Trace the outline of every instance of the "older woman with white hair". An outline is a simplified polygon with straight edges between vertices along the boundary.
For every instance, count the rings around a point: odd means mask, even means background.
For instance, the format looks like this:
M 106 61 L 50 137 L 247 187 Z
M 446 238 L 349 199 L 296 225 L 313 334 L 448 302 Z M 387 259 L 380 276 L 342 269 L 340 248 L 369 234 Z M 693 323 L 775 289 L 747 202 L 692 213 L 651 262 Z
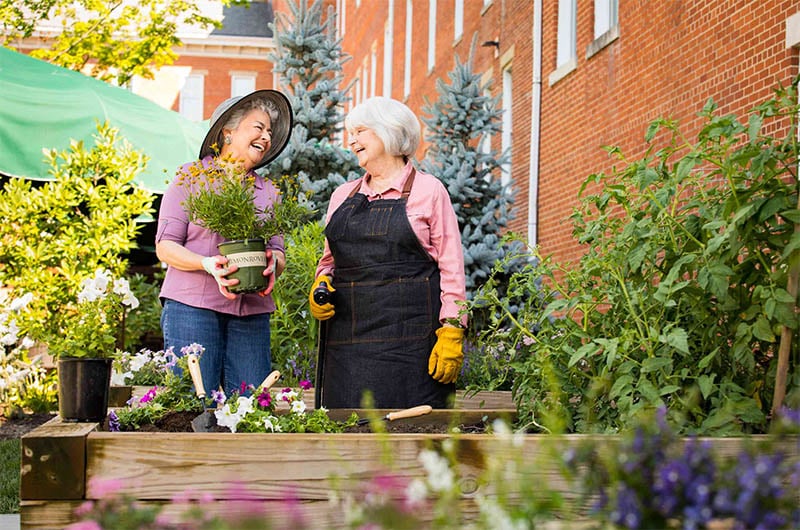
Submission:
M 451 406 L 457 378 L 463 361 L 462 345 L 467 316 L 460 315 L 458 302 L 466 299 L 463 251 L 457 219 L 446 188 L 436 177 L 416 169 L 411 160 L 420 142 L 420 123 L 408 106 L 387 97 L 373 97 L 354 107 L 345 120 L 349 146 L 366 172 L 362 178 L 341 185 L 332 194 L 326 218 L 324 251 L 316 271 L 316 278 L 309 297 L 312 315 L 323 322 L 316 390 L 318 403 L 328 408 L 357 408 L 368 404 L 377 408 L 403 408 L 427 404 L 439 409 Z M 314 293 L 323 287 L 322 296 L 315 299 Z M 368 391 L 373 402 L 362 401 Z

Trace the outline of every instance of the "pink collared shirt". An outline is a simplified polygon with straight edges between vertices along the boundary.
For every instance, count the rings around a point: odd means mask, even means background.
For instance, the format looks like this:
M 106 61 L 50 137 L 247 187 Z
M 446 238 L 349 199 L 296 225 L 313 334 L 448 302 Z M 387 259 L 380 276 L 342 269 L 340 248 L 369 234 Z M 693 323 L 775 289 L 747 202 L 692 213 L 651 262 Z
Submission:
M 232 301 L 222 296 L 213 277 L 203 270 L 185 271 L 169 266 L 160 293 L 161 297 L 178 301 L 187 305 L 233 315 L 242 316 L 273 312 L 276 307 L 271 295 L 262 297 L 257 293 L 250 293 L 239 295 Z M 156 243 L 165 240 L 173 241 L 198 254 L 205 256 L 219 255 L 217 245 L 225 240 L 220 235 L 190 222 L 182 204 L 186 197 L 188 190 L 186 186 L 178 183 L 181 174 L 187 174 L 194 162 L 183 166 L 164 194 L 159 210 Z M 251 172 L 255 179 L 255 203 L 262 209 L 278 200 L 278 192 L 273 184 L 255 173 Z M 267 248 L 284 252 L 284 237 L 280 235 L 271 238 L 267 244 Z M 205 168 L 212 162 L 214 157 L 208 156 L 202 162 Z
M 465 275 L 463 252 L 457 219 L 447 191 L 443 184 L 434 176 L 417 170 L 415 178 L 406 206 L 406 212 L 412 228 L 425 250 L 438 264 L 441 278 L 440 283 L 442 307 L 440 313 L 440 321 L 451 318 L 458 318 L 460 308 L 455 302 L 466 300 Z M 407 163 L 401 176 L 397 178 L 387 190 L 379 194 L 370 187 L 369 174 L 362 179 L 345 183 L 337 188 L 331 196 L 326 218 L 326 224 L 333 214 L 346 199 L 355 186 L 360 185 L 359 192 L 364 194 L 370 201 L 381 199 L 401 199 L 403 185 L 411 172 L 412 164 Z M 335 263 L 326 238 L 323 253 L 316 271 L 316 275 L 324 274 L 335 277 Z M 467 318 L 464 314 L 460 319 L 462 325 L 466 326 Z

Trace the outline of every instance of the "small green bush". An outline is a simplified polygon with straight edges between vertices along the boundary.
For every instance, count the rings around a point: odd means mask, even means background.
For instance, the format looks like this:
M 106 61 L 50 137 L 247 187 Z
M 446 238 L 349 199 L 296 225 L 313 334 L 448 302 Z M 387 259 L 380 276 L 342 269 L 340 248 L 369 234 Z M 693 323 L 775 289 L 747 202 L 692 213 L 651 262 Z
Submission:
M 308 304 L 308 295 L 315 277 L 316 268 L 324 247 L 324 227 L 318 222 L 311 222 L 299 226 L 286 235 L 286 269 L 277 281 L 273 294 L 277 310 L 271 315 L 271 347 L 273 368 L 281 371 L 285 383 L 290 386 L 296 385 L 303 380 L 314 380 L 316 363 L 318 322 L 310 314 Z

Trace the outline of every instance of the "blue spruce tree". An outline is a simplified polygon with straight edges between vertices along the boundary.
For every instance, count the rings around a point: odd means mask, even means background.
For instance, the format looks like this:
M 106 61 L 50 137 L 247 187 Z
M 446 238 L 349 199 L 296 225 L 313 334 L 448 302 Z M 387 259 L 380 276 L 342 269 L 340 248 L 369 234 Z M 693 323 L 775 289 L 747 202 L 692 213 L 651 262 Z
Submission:
M 493 266 L 511 249 L 501 241 L 501 232 L 512 217 L 513 196 L 510 187 L 502 182 L 501 169 L 508 159 L 508 154 L 485 148 L 491 136 L 500 132 L 500 119 L 502 111 L 497 109 L 497 99 L 487 95 L 490 84 L 481 85 L 479 76 L 472 71 L 472 51 L 469 60 L 463 64 L 456 56 L 456 65 L 448 75 L 450 84 L 437 80 L 438 100 L 432 105 L 428 100 L 422 111 L 430 116 L 421 118 L 428 127 L 427 141 L 431 144 L 421 169 L 438 177 L 448 189 L 459 223 L 465 260 L 467 294 L 469 299 L 488 278 Z
M 290 143 L 276 161 L 267 166 L 265 175 L 275 178 L 281 175 L 297 175 L 310 206 L 315 209 L 317 219 L 324 219 L 331 193 L 338 185 L 361 175 L 355 154 L 338 145 L 343 128 L 343 106 L 349 99 L 346 95 L 347 88 L 339 89 L 343 79 L 342 64 L 351 58 L 341 52 L 341 39 L 335 38 L 335 13 L 331 8 L 323 21 L 323 0 L 314 0 L 309 8 L 307 0 L 288 0 L 291 15 L 283 13 L 276 14 L 276 22 L 272 27 L 277 50 L 269 56 L 275 65 L 273 70 L 280 76 L 280 84 L 287 92 L 293 108 L 295 120 Z

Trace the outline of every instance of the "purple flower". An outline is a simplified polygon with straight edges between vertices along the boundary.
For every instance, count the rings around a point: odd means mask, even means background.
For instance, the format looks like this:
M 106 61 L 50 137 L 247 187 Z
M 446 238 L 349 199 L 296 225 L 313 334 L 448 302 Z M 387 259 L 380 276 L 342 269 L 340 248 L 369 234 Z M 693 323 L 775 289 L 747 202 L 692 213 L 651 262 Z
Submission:
M 224 391 L 221 391 L 214 389 L 211 393 L 212 400 L 216 403 L 222 405 L 224 405 L 226 398 Z
M 109 432 L 119 432 L 120 428 L 120 424 L 119 419 L 116 413 L 112 410 L 109 414 Z
M 304 390 L 308 390 L 313 387 L 312 386 L 311 382 L 308 380 L 301 380 L 299 383 L 300 388 Z
M 140 398 L 139 403 L 145 403 L 149 402 L 153 400 L 157 392 L 158 387 L 156 386 L 155 386 L 151 388 Z
M 263 390 L 257 399 L 258 403 L 261 407 L 267 408 L 271 405 L 272 397 L 268 390 Z
M 642 507 L 641 502 L 635 491 L 629 488 L 625 485 L 619 485 L 616 497 L 616 505 L 611 512 L 610 517 L 611 521 L 616 524 L 631 529 L 637 529 L 642 521 Z

